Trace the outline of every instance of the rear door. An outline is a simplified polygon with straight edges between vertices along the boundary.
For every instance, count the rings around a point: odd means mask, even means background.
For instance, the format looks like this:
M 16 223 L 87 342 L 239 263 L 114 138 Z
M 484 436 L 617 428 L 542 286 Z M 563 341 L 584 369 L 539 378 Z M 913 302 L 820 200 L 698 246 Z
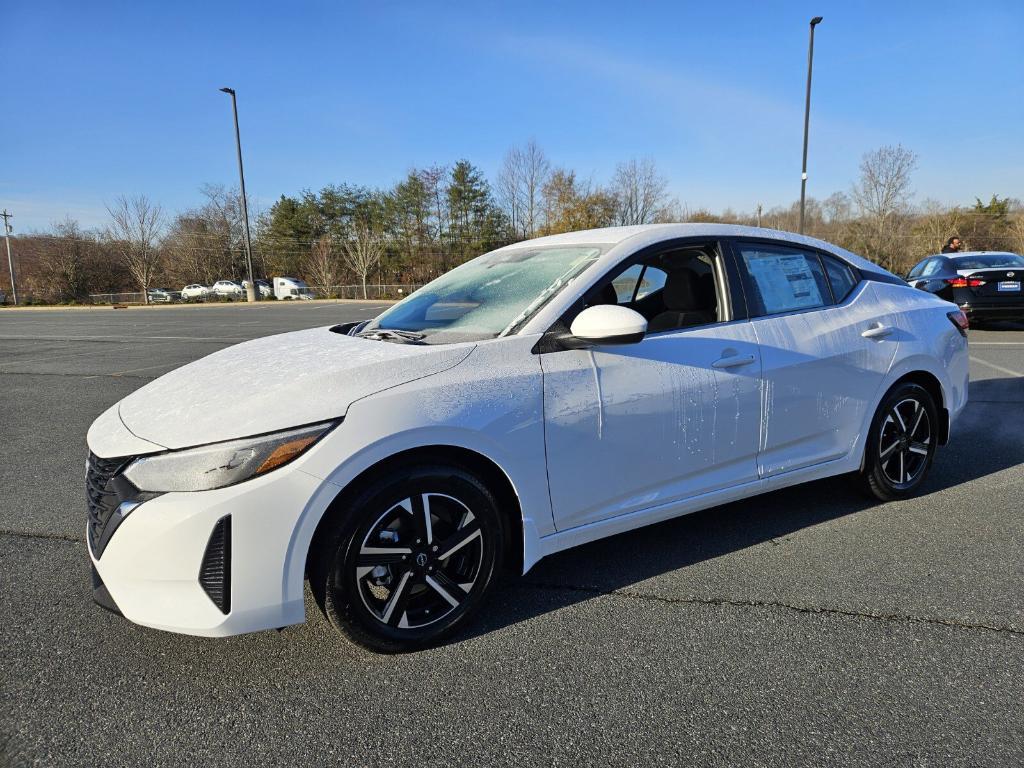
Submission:
M 855 269 L 832 256 L 794 245 L 737 239 L 733 244 L 737 264 L 744 277 L 752 327 L 759 344 L 763 376 L 761 440 L 758 462 L 761 478 L 845 457 L 857 443 L 867 414 L 896 353 L 898 333 L 894 317 L 889 310 L 880 310 L 870 281 L 862 281 Z

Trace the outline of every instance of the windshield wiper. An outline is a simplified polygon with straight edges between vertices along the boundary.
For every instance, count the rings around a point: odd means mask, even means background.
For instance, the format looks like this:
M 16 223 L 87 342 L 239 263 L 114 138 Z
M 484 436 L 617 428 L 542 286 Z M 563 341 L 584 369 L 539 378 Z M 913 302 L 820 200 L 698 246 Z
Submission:
M 357 337 L 383 341 L 398 341 L 406 343 L 416 343 L 425 337 L 425 334 L 416 332 L 402 330 L 375 328 L 377 329 L 366 330 L 356 334 Z

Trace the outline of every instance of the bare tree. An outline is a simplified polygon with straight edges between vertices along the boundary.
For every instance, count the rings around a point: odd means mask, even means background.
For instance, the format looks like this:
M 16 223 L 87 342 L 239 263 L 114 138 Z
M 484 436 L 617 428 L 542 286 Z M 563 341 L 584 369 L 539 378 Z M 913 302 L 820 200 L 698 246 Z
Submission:
M 327 235 L 322 235 L 312 246 L 309 253 L 303 261 L 303 271 L 307 278 L 311 279 L 315 285 L 322 286 L 324 290 L 324 295 L 328 298 L 334 298 L 338 269 L 338 260 L 334 250 L 331 238 Z
M 611 191 L 617 202 L 616 220 L 619 225 L 634 225 L 651 223 L 657 219 L 661 210 L 667 206 L 667 181 L 657 171 L 652 159 L 645 158 L 640 160 L 631 159 L 627 162 L 618 164 L 611 186 Z
M 41 261 L 42 270 L 46 277 L 46 283 L 57 300 L 78 299 L 86 294 L 85 274 L 88 240 L 80 229 L 78 222 L 67 216 L 64 221 L 54 225 L 53 245 Z
M 899 268 L 896 263 L 899 241 L 909 210 L 911 175 L 916 166 L 916 154 L 900 145 L 884 147 L 864 155 L 860 167 L 860 178 L 851 191 L 864 225 L 863 246 L 869 257 L 886 267 Z
M 497 182 L 498 197 L 517 237 L 530 238 L 534 236 L 542 224 L 543 200 L 543 189 L 551 174 L 551 165 L 546 155 L 533 138 L 523 147 L 512 147 L 506 154 Z
M 130 198 L 119 196 L 112 206 L 106 206 L 112 220 L 106 233 L 116 253 L 120 256 L 133 280 L 142 288 L 144 303 L 148 303 L 148 291 L 160 263 L 161 253 L 158 246 L 158 241 L 163 222 L 163 215 L 161 206 L 150 201 L 142 194 Z
M 343 256 L 345 262 L 361 279 L 364 299 L 368 298 L 367 293 L 367 281 L 369 273 L 379 264 L 385 250 L 383 239 L 365 223 L 359 222 L 353 228 L 352 237 L 344 243 Z

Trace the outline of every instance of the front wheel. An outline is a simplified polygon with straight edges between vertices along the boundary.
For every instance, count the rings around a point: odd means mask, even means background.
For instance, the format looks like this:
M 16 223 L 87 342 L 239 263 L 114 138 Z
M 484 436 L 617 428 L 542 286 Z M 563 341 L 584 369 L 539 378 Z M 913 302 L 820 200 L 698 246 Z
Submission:
M 317 559 L 310 575 L 312 591 L 332 624 L 353 641 L 378 652 L 401 652 L 434 645 L 462 627 L 480 603 L 500 569 L 504 543 L 504 531 L 499 507 L 490 491 L 473 475 L 458 467 L 431 466 L 401 469 L 372 483 L 358 493 L 321 540 Z
M 869 432 L 862 477 L 867 491 L 880 500 L 887 501 L 905 498 L 916 492 L 925 478 L 933 460 L 938 434 L 938 418 L 936 404 L 928 391 L 919 385 L 907 382 L 896 386 L 886 394 L 878 408 Z

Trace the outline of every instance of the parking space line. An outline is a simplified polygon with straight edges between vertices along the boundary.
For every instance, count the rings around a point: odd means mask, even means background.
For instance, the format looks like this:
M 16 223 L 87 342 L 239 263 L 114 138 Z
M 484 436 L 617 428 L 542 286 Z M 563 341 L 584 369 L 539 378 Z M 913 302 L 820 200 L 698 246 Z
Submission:
M 1015 377 L 1024 377 L 1024 373 L 1018 372 L 981 359 L 974 356 L 968 357 L 972 361 L 988 367 L 992 369 L 1009 375 Z

